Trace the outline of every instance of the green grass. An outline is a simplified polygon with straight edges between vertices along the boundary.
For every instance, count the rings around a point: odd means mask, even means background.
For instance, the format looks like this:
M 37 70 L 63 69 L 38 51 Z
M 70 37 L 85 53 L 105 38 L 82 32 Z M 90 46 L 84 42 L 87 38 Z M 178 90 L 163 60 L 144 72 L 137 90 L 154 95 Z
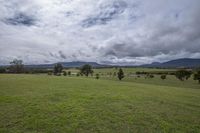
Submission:
M 149 81 L 139 79 L 138 83 L 132 79 L 123 81 L 108 80 L 104 79 L 96 80 L 91 78 L 75 77 L 61 77 L 41 75 L 11 75 L 0 75 L 0 132 L 10 133 L 32 133 L 36 132 L 45 133 L 59 132 L 67 133 L 65 132 L 92 133 L 96 132 L 111 133 L 130 133 L 134 132 L 145 133 L 187 133 L 200 133 L 200 89 L 197 88 L 197 82 L 187 81 L 186 86 L 180 86 L 181 82 L 171 79 L 165 81 L 174 84 L 171 86 L 166 83 L 159 84 L 160 80 L 155 78 L 155 85 Z
M 191 78 L 187 80 L 183 81 L 178 80 L 174 75 L 167 75 L 167 78 L 164 80 L 163 81 L 160 77 L 160 75 L 154 75 L 154 78 L 150 79 L 151 78 L 146 78 L 145 80 L 145 76 L 140 76 L 140 78 L 136 77 L 132 77 L 124 76 L 126 77 L 122 80 L 125 82 L 139 83 L 146 84 L 158 85 L 165 86 L 173 87 L 186 88 L 200 89 L 200 85 L 197 81 L 193 80 L 193 76 L 191 76 Z M 102 76 L 100 77 L 104 79 L 118 81 L 118 78 L 117 77 L 109 76 Z

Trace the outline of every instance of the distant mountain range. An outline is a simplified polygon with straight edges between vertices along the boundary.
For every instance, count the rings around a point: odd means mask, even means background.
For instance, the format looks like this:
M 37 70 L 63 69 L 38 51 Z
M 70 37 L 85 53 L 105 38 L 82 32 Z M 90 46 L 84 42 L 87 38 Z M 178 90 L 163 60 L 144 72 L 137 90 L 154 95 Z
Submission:
M 88 64 L 92 66 L 93 67 L 106 67 L 109 65 L 105 65 L 99 64 L 95 62 L 84 62 L 79 61 L 75 62 L 60 62 L 58 63 L 62 64 L 63 67 L 68 68 L 75 68 L 80 67 L 86 64 Z M 25 65 L 26 68 L 53 68 L 55 64 L 56 63 L 52 64 L 46 64 L 32 65 Z
M 200 67 L 200 59 L 192 59 L 188 58 L 184 58 L 182 59 L 178 59 L 165 62 L 164 63 L 154 62 L 150 64 L 141 65 L 140 67 L 151 67 L 166 68 L 189 68 L 196 67 Z
M 200 59 L 196 59 L 184 58 L 182 59 L 178 59 L 165 62 L 162 63 L 158 62 L 154 62 L 150 64 L 146 64 L 138 66 L 135 66 L 129 65 L 123 67 L 147 67 L 154 68 L 152 67 L 161 68 L 193 68 L 200 67 Z M 66 68 L 75 68 L 80 67 L 86 64 L 88 64 L 92 66 L 93 67 L 99 68 L 106 67 L 113 67 L 117 65 L 101 64 L 94 62 L 89 62 L 77 61 L 75 62 L 58 62 L 60 63 Z M 26 68 L 39 68 L 37 69 L 53 68 L 55 64 L 55 63 L 53 64 L 47 64 L 31 65 L 25 65 Z

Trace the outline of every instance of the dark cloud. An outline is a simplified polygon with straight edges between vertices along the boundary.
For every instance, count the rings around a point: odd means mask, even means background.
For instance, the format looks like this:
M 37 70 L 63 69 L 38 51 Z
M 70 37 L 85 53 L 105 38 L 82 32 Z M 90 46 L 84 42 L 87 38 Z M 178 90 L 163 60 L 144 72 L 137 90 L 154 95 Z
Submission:
M 153 19 L 153 17 L 148 18 L 149 22 L 150 20 L 153 22 L 147 23 L 145 22 L 143 36 L 133 36 L 133 38 L 126 37 L 124 38 L 128 34 L 123 34 L 123 35 L 116 38 L 109 42 L 105 47 L 101 48 L 101 52 L 102 52 L 104 56 L 108 57 L 110 56 L 114 56 L 118 58 L 130 57 L 134 59 L 138 57 L 154 58 L 157 56 L 165 55 L 165 59 L 167 56 L 173 58 L 171 55 L 177 55 L 181 54 L 182 57 L 186 57 L 189 55 L 199 55 L 200 51 L 200 24 L 199 26 L 200 21 L 199 8 L 194 8 L 192 13 L 188 16 L 183 16 L 175 14 L 175 19 L 162 16 L 159 19 L 159 21 Z M 189 20 L 188 22 L 188 18 L 192 18 Z M 146 23 L 148 27 L 145 27 Z M 184 12 L 187 14 L 187 11 Z M 185 53 L 185 55 L 183 54 L 181 53 Z M 176 58 L 176 56 L 173 57 Z
M 21 25 L 30 26 L 34 25 L 34 24 L 36 20 L 35 21 L 34 17 L 26 15 L 27 14 L 21 13 L 19 13 L 15 15 L 11 18 L 8 18 L 4 21 L 8 24 L 15 25 Z
M 62 59 L 66 59 L 67 58 L 65 54 L 61 51 L 58 52 L 60 56 Z
M 65 13 L 66 17 L 72 16 L 74 13 L 70 11 L 69 11 Z
M 85 27 L 90 27 L 95 25 L 99 25 L 106 24 L 113 19 L 118 15 L 122 13 L 123 13 L 127 6 L 127 4 L 123 1 L 112 1 L 114 2 L 105 5 L 105 3 L 104 3 L 101 5 L 99 5 L 99 13 L 84 20 L 83 19 L 82 26 Z

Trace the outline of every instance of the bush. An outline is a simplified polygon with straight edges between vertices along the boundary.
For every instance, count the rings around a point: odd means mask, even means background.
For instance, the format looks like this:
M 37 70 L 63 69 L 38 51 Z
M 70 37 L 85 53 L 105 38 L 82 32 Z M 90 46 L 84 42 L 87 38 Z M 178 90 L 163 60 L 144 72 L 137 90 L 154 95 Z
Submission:
M 198 81 L 200 85 L 200 70 L 198 71 L 194 74 L 194 78 L 193 79 Z
M 154 76 L 155 75 L 151 74 L 150 73 L 149 78 L 154 78 Z
M 152 74 L 146 74 L 145 79 L 148 78 L 154 78 L 154 75 Z
M 46 74 L 53 73 L 53 71 L 52 70 L 44 69 L 38 69 L 26 68 L 24 71 L 24 73 L 31 74 L 38 74 L 42 73 Z
M 63 71 L 63 76 L 67 76 L 67 72 L 65 71 Z
M 145 71 L 141 72 L 137 71 L 139 72 L 136 72 L 136 75 L 144 75 L 149 73 L 147 72 L 143 72 Z
M 99 79 L 100 78 L 98 73 L 97 75 L 96 73 L 96 77 L 94 78 Z
M 68 71 L 68 75 L 70 76 L 71 75 L 71 71 Z
M 176 77 L 177 78 L 182 81 L 187 80 L 189 79 L 192 73 L 193 72 L 183 69 L 181 70 L 176 71 L 175 75 Z
M 158 71 L 144 72 L 145 71 L 139 72 L 140 71 L 136 72 L 136 75 L 145 75 L 149 74 L 160 75 L 175 75 L 175 72 L 173 71 Z
M 0 68 L 0 73 L 6 73 L 6 68 Z
M 161 78 L 163 80 L 167 79 L 166 78 L 166 75 L 161 75 L 160 79 Z
M 76 76 L 79 77 L 80 75 L 80 73 L 77 73 Z

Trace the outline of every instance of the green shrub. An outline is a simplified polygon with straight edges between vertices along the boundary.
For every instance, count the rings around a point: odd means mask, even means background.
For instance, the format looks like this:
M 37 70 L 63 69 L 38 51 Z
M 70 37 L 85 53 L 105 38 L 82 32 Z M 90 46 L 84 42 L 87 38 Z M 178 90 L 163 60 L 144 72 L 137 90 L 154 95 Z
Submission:
M 194 78 L 193 79 L 198 81 L 200 85 L 200 70 L 198 71 L 194 74 Z
M 154 78 L 154 76 L 155 75 L 151 74 L 150 73 L 149 78 Z
M 166 78 L 166 75 L 163 74 L 163 76 L 162 74 L 160 78 L 163 80 L 167 79 Z
M 80 75 L 80 73 L 77 73 L 76 76 L 79 77 Z
M 121 80 L 125 77 L 124 74 L 123 70 L 120 68 L 118 74 L 118 79 Z
M 6 73 L 6 68 L 0 68 L 0 73 Z
M 71 71 L 68 71 L 68 75 L 70 76 L 71 75 Z
M 98 79 L 100 78 L 98 73 L 97 73 L 95 78 Z
M 67 76 L 67 72 L 65 71 L 63 71 L 63 76 Z
M 192 73 L 193 72 L 183 69 L 181 70 L 176 71 L 175 75 L 176 77 L 177 78 L 182 81 L 187 80 L 189 79 Z

